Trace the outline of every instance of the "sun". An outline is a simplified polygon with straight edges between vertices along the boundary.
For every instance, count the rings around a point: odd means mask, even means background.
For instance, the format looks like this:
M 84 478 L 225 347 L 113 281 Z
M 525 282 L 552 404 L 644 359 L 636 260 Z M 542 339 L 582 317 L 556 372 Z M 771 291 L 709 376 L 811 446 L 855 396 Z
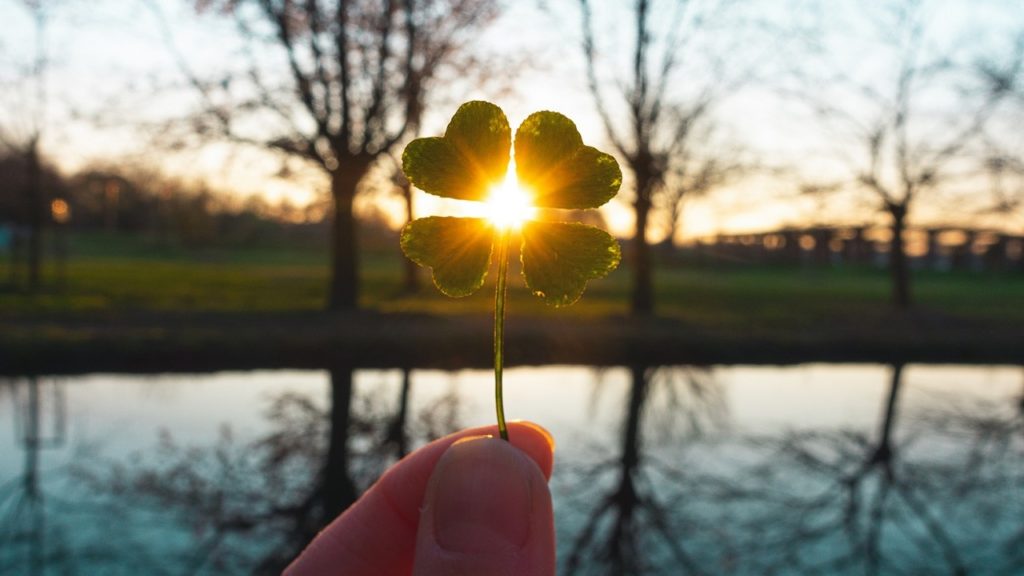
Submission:
M 523 223 L 535 217 L 537 210 L 532 204 L 532 196 L 518 185 L 514 168 L 510 168 L 504 180 L 499 184 L 492 188 L 490 196 L 484 201 L 485 211 L 485 217 L 494 225 L 501 230 L 519 229 Z

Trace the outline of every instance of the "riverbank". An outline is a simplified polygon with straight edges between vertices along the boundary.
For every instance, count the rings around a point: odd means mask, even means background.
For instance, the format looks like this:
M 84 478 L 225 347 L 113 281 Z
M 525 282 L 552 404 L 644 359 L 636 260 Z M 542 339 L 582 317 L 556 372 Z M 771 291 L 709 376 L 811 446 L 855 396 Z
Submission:
M 118 314 L 7 318 L 0 333 L 0 374 L 51 374 L 97 372 L 171 372 L 237 369 L 355 367 L 392 367 L 483 368 L 491 365 L 491 324 L 488 316 L 365 312 L 332 314 L 308 312 L 231 313 L 168 312 L 138 312 Z M 924 312 L 887 312 L 874 317 L 843 321 L 834 317 L 815 323 L 776 323 L 757 326 L 717 326 L 666 318 L 523 316 L 510 317 L 507 328 L 507 356 L 509 365 L 553 364 L 628 365 L 836 362 L 1024 363 L 1024 327 L 1015 322 L 971 320 Z

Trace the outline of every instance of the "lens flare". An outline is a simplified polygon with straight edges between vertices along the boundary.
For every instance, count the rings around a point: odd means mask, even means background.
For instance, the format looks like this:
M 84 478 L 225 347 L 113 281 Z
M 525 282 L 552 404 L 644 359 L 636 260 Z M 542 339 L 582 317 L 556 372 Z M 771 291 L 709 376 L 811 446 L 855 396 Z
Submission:
M 519 229 L 524 222 L 535 217 L 537 210 L 532 204 L 532 195 L 519 186 L 513 169 L 509 170 L 504 181 L 493 188 L 490 195 L 484 204 L 486 217 L 499 229 Z

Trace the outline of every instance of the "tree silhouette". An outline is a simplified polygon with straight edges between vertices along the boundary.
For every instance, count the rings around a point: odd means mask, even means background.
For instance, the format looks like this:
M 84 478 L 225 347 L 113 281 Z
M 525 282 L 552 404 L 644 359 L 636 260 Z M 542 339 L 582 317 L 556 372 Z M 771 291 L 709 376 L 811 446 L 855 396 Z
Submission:
M 1003 139 L 996 137 L 986 137 L 984 153 L 981 159 L 983 169 L 988 175 L 991 203 L 982 211 L 1006 217 L 1016 217 L 1016 221 L 1010 224 L 1020 230 L 1024 214 L 1024 138 L 1017 137 L 1018 142 L 1008 145 Z M 1024 95 L 1020 95 L 1020 117 L 1024 119 Z M 1020 258 L 1024 263 L 1024 254 Z M 1015 122 L 1020 120 L 1010 120 Z
M 870 5 L 856 4 L 854 15 L 830 14 L 830 20 L 856 31 L 866 26 L 869 43 L 856 46 L 854 34 L 846 30 L 845 42 L 832 50 L 865 50 L 880 66 L 856 76 L 849 67 L 838 68 L 827 44 L 814 46 L 813 51 L 827 59 L 805 58 L 798 76 L 803 82 L 792 90 L 796 98 L 808 102 L 838 149 L 836 153 L 846 175 L 839 178 L 837 184 L 813 188 L 817 190 L 852 191 L 868 198 L 890 218 L 889 266 L 892 278 L 892 303 L 901 309 L 911 306 L 912 299 L 905 233 L 912 208 L 984 173 L 975 162 L 983 152 L 978 148 L 986 128 L 995 119 L 1000 103 L 1012 93 L 1021 70 L 1024 42 L 1017 40 L 1008 52 L 984 55 L 965 49 L 975 47 L 959 40 L 944 46 L 933 37 L 941 7 L 927 0 L 903 0 Z
M 226 73 L 208 80 L 194 73 L 179 52 L 177 58 L 192 87 L 201 95 L 202 105 L 190 122 L 193 134 L 268 149 L 305 163 L 329 180 L 333 206 L 331 244 L 331 276 L 328 298 L 329 309 L 352 309 L 358 306 L 359 293 L 357 227 L 354 204 L 362 182 L 380 158 L 394 149 L 420 121 L 430 92 L 438 85 L 445 70 L 467 71 L 478 65 L 468 45 L 497 14 L 498 3 L 493 0 L 376 0 L 370 1 L 204 0 L 197 3 L 201 9 L 216 8 L 231 15 L 250 49 L 248 68 L 241 74 Z M 288 77 L 285 83 L 254 54 L 268 45 L 284 57 Z
M 22 161 L 25 171 L 24 177 L 12 182 L 19 182 L 23 188 L 20 192 L 24 199 L 23 219 L 28 231 L 27 251 L 28 259 L 28 287 L 31 292 L 37 291 L 41 284 L 44 227 L 49 223 L 49 206 L 44 181 L 42 145 L 46 123 L 48 101 L 47 74 L 49 67 L 46 32 L 52 9 L 51 3 L 40 0 L 23 0 L 22 4 L 30 13 L 33 25 L 34 37 L 32 64 L 24 77 L 6 79 L 18 89 L 15 96 L 21 100 L 10 106 L 0 121 L 0 152 L 19 157 Z
M 583 41 L 588 87 L 610 141 L 632 179 L 635 231 L 630 257 L 633 279 L 630 308 L 634 314 L 650 314 L 655 310 L 653 271 L 647 236 L 652 210 L 662 203 L 672 226 L 678 226 L 682 200 L 716 190 L 743 170 L 744 162 L 738 161 L 733 150 L 718 147 L 707 139 L 719 126 L 715 108 L 750 80 L 761 61 L 739 64 L 745 57 L 731 49 L 728 60 L 707 43 L 707 37 L 723 38 L 707 32 L 724 19 L 723 3 L 689 0 L 658 4 L 649 0 L 633 0 L 628 21 L 633 30 L 631 46 L 599 46 L 607 35 L 595 28 L 594 5 L 590 0 L 580 0 Z M 631 62 L 623 78 L 615 75 L 611 55 L 628 52 Z M 754 30 L 729 31 L 749 44 Z M 669 230 L 670 239 L 677 230 Z

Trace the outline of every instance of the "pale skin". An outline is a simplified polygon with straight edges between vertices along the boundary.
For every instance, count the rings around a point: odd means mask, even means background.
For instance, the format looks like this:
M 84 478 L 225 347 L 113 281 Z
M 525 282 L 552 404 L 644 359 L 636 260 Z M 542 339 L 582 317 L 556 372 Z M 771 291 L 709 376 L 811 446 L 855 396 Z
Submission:
M 349 576 L 394 576 L 487 575 L 553 576 L 555 572 L 555 540 L 551 496 L 547 483 L 552 471 L 554 443 L 550 434 L 540 426 L 526 422 L 512 422 L 508 424 L 510 443 L 499 439 L 496 426 L 467 429 L 432 442 L 395 464 L 353 505 L 323 530 L 285 571 L 286 576 L 344 575 Z

